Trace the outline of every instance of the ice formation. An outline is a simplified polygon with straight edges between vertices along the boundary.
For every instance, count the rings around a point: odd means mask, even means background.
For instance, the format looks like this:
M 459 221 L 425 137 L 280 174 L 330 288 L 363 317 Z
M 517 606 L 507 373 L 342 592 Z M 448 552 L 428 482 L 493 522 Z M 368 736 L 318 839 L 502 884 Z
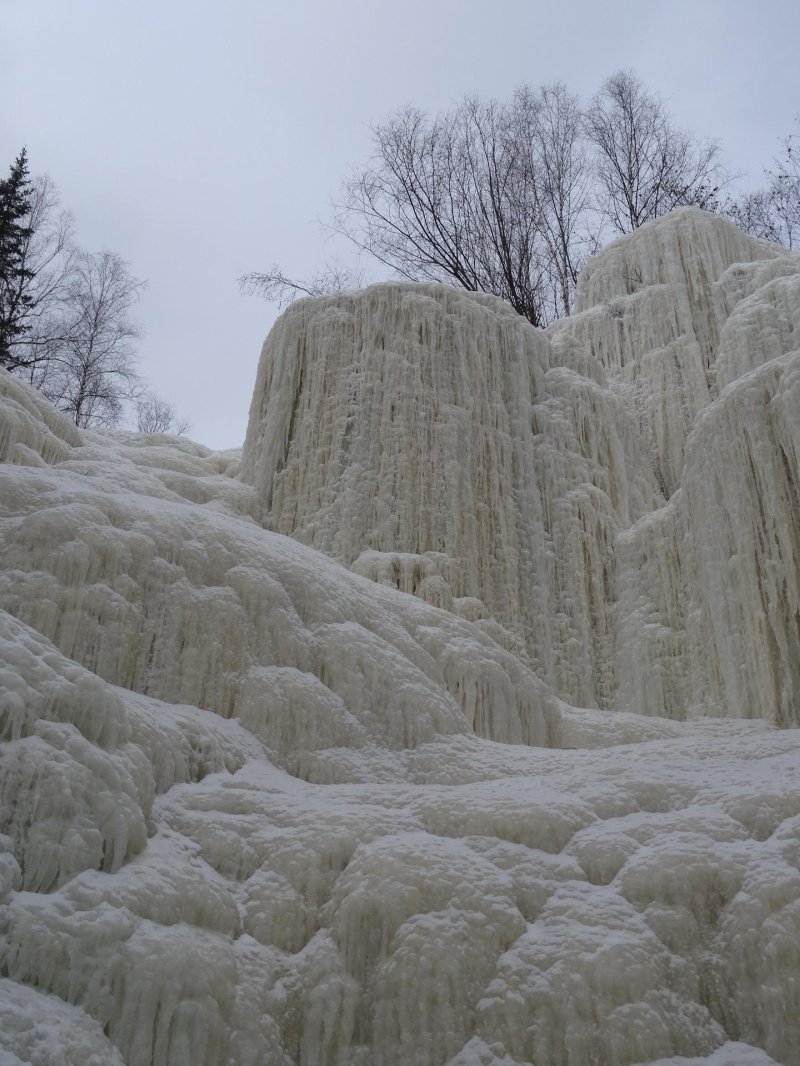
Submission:
M 297 304 L 279 320 L 262 354 L 244 452 L 219 453 L 170 437 L 79 432 L 16 379 L 0 376 L 0 1066 L 673 1066 L 800 1064 L 800 730 L 800 687 L 800 262 L 701 212 L 680 211 L 610 246 L 586 267 L 575 317 L 539 333 L 494 299 L 435 286 L 387 285 Z
M 768 717 L 779 723 L 800 723 L 800 630 L 797 625 L 800 510 L 800 262 L 775 246 L 752 240 L 721 219 L 687 208 L 614 243 L 589 263 L 578 284 L 577 313 L 541 333 L 496 299 L 439 286 L 385 285 L 295 305 L 277 324 L 262 353 L 242 463 L 243 479 L 256 487 L 263 521 L 372 578 L 476 621 L 509 649 L 517 650 L 555 694 L 573 703 L 680 718 L 705 714 Z

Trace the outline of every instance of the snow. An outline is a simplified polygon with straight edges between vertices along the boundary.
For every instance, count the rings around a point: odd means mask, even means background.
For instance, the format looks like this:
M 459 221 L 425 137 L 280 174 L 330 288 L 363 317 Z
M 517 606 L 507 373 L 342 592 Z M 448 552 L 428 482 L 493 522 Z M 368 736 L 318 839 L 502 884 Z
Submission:
M 800 263 L 699 212 L 680 211 L 614 244 L 586 268 L 575 318 L 540 334 L 493 299 L 435 286 L 394 285 L 297 304 L 280 319 L 264 350 L 242 457 L 172 438 L 78 432 L 19 382 L 0 371 L 0 1017 L 0 1064 L 102 1066 L 627 1066 L 701 1063 L 728 1066 L 800 1063 L 800 733 L 798 725 L 798 489 L 800 356 L 795 343 Z

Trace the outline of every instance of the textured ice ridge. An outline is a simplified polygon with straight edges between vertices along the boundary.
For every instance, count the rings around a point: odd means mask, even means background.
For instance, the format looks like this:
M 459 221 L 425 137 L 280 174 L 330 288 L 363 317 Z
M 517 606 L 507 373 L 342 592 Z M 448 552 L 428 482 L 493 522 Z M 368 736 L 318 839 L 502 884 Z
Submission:
M 389 286 L 297 306 L 279 322 L 261 366 L 244 456 L 165 437 L 79 432 L 21 383 L 0 370 L 0 1065 L 18 1066 L 758 1066 L 800 1063 L 800 730 L 774 727 L 796 721 L 798 355 L 795 350 L 797 263 L 696 212 L 681 212 L 611 247 L 589 266 L 576 319 L 541 335 L 493 299 L 436 287 Z M 686 368 L 698 352 L 707 386 L 680 451 L 671 448 L 688 414 L 643 383 L 659 359 L 635 337 L 659 337 L 654 295 L 680 310 Z M 604 356 L 624 299 L 618 363 Z M 617 710 L 578 709 L 558 698 L 567 692 Z
M 578 284 L 576 315 L 541 332 L 493 298 L 434 285 L 385 285 L 296 304 L 276 323 L 262 354 L 242 461 L 242 478 L 255 487 L 264 523 L 336 558 L 360 573 L 475 620 L 528 663 L 556 694 L 573 703 L 679 718 L 708 714 L 767 717 L 780 724 L 800 722 L 800 540 L 800 420 L 797 416 L 800 336 L 800 258 L 746 236 L 718 217 L 686 208 L 618 240 L 590 261 Z

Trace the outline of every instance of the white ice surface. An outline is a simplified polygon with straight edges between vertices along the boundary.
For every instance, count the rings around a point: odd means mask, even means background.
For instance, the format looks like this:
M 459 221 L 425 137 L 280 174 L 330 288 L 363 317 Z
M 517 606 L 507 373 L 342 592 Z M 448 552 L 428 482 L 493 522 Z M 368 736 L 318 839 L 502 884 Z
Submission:
M 493 299 L 403 285 L 299 306 L 279 326 L 323 382 L 263 389 L 265 373 L 294 373 L 290 357 L 263 371 L 253 410 L 267 397 L 276 425 L 252 421 L 240 480 L 238 456 L 163 437 L 78 433 L 23 386 L 0 371 L 0 934 L 0 1065 L 54 1066 L 520 1066 L 761 1066 L 800 1062 L 800 730 L 774 727 L 797 721 L 797 513 L 798 357 L 791 352 L 791 299 L 768 288 L 790 283 L 796 262 L 683 211 L 598 258 L 583 288 L 611 301 L 633 262 L 646 285 L 689 286 L 680 299 L 701 352 L 728 352 L 725 388 L 712 378 L 682 453 L 681 484 L 665 503 L 647 416 L 565 325 L 558 343 L 521 326 Z M 337 377 L 352 356 L 353 329 L 377 329 L 397 346 L 397 366 L 365 350 L 350 421 L 386 435 L 383 452 L 350 428 L 350 448 L 363 462 L 329 475 L 341 414 Z M 418 365 L 431 375 L 436 413 L 383 410 Z M 717 333 L 702 327 L 703 276 L 714 295 Z M 461 449 L 465 424 L 478 426 L 484 457 Z M 306 444 L 270 473 L 269 447 Z M 435 482 L 405 510 L 396 500 L 430 474 Z M 571 707 L 560 698 L 574 692 L 617 711 Z M 682 283 L 670 257 L 676 247 L 692 268 Z M 376 372 L 400 375 L 379 401 Z M 743 332 L 768 333 L 761 359 Z M 296 540 L 262 528 L 292 523 Z M 441 356 L 464 343 L 464 365 Z M 443 471 L 428 456 L 452 448 Z M 308 545 L 339 555 L 357 574 Z
M 262 353 L 242 460 L 242 478 L 255 488 L 264 523 L 342 561 L 359 573 L 470 619 L 529 664 L 555 694 L 572 703 L 683 719 L 706 714 L 767 717 L 778 723 L 800 722 L 800 631 L 795 622 L 800 586 L 800 424 L 795 360 L 800 346 L 800 260 L 776 246 L 752 240 L 719 217 L 684 208 L 620 239 L 592 259 L 578 283 L 576 315 L 539 332 L 495 298 L 434 285 L 377 285 L 360 292 L 298 302 L 276 323 Z

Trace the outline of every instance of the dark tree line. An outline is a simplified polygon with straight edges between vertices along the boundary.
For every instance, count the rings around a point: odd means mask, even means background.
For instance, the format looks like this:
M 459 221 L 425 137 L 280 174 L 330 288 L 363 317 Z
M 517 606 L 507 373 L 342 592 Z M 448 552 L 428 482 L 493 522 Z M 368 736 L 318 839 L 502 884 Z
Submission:
M 563 84 L 519 88 L 506 103 L 465 97 L 453 109 L 433 114 L 408 105 L 372 126 L 372 156 L 342 183 L 332 229 L 346 236 L 358 248 L 408 280 L 434 280 L 500 296 L 537 326 L 571 312 L 577 275 L 588 257 L 611 236 L 627 233 L 679 206 L 695 206 L 728 214 L 752 234 L 791 244 L 800 240 L 797 212 L 798 162 L 788 142 L 783 162 L 762 192 L 735 201 L 724 192 L 728 183 L 716 141 L 705 141 L 675 125 L 663 101 L 648 90 L 633 72 L 619 72 L 607 80 L 585 108 Z M 313 285 L 291 281 L 276 264 L 270 272 L 249 274 L 240 280 L 243 290 L 286 302 L 295 296 L 352 287 L 353 277 L 340 268 L 317 276 Z
M 0 365 L 38 388 L 50 401 L 80 427 L 118 426 L 129 411 L 135 416 L 141 431 L 185 431 L 187 425 L 179 423 L 171 406 L 148 390 L 137 370 L 136 342 L 142 334 L 131 313 L 146 283 L 132 275 L 127 263 L 113 251 L 89 252 L 75 244 L 72 215 L 59 209 L 58 195 L 48 177 L 30 178 L 26 150 L 22 150 L 0 185 Z
M 11 166 L 8 178 L 0 182 L 0 365 L 13 369 L 19 364 L 14 350 L 31 327 L 27 320 L 32 310 L 33 299 L 29 291 L 34 274 L 28 263 L 28 251 L 33 232 L 30 215 L 33 201 L 31 185 L 29 180 L 26 153 L 24 148 Z

